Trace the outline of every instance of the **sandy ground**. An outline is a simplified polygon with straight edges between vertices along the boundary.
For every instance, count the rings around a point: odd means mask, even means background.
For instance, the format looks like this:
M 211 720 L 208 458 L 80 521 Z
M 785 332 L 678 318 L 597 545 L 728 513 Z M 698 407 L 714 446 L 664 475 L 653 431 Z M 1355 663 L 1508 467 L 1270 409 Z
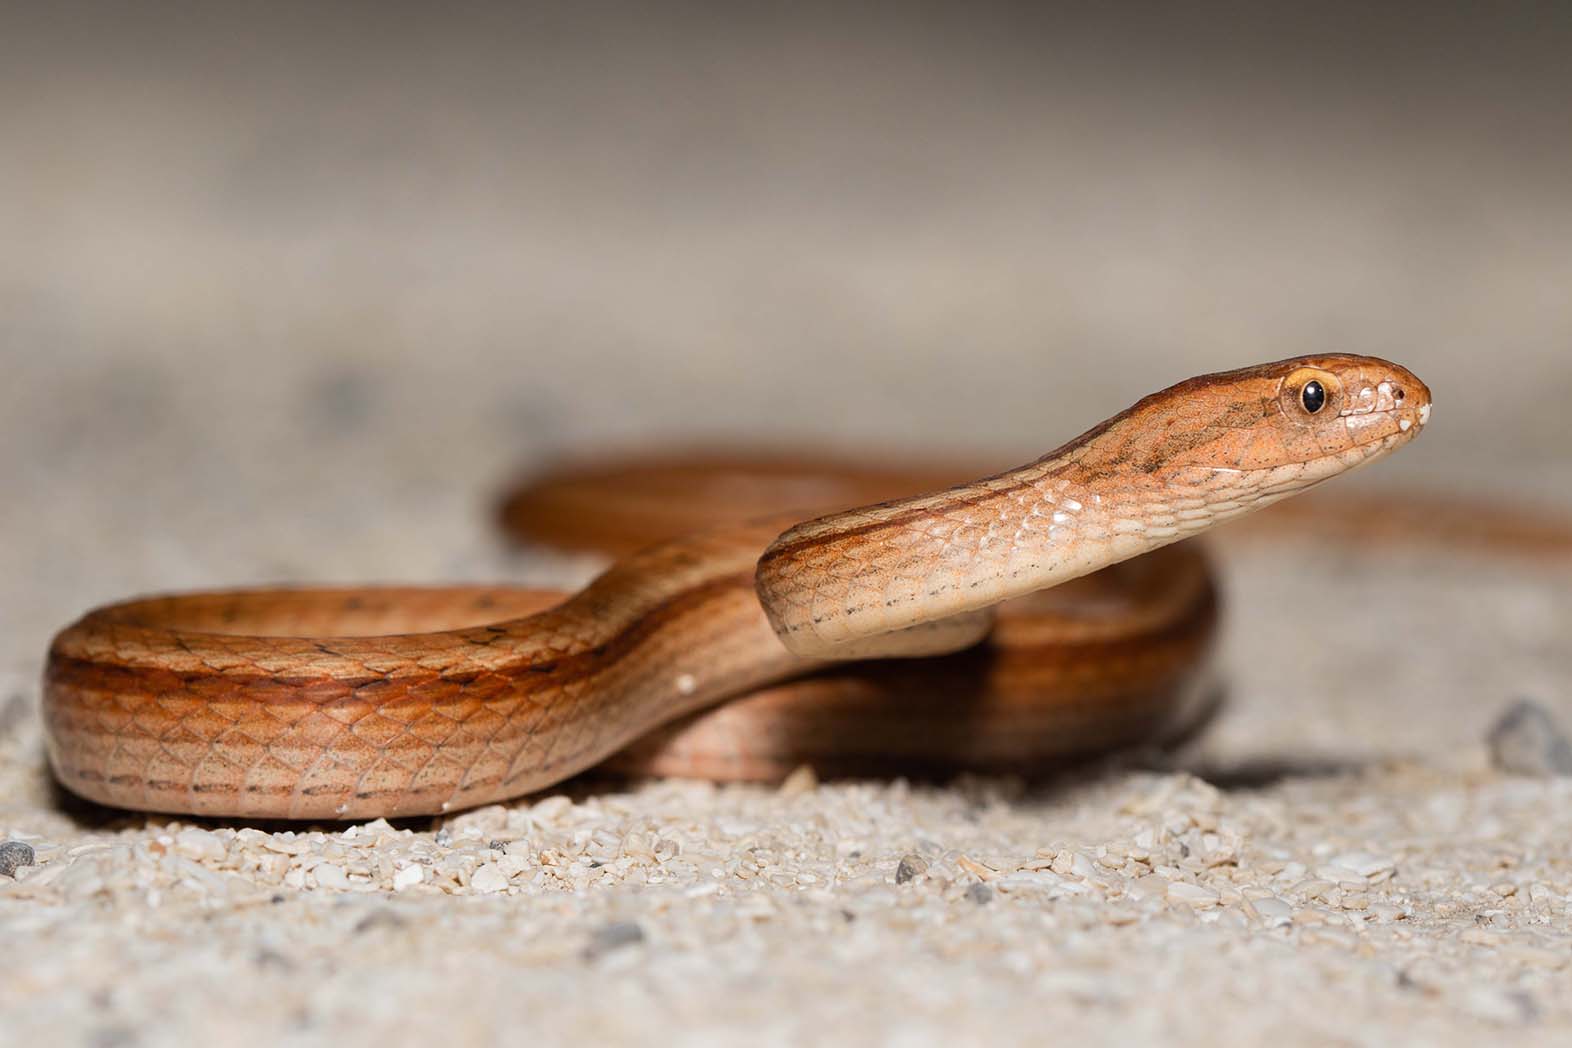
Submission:
M 36 716 L 37 678 L 49 634 L 93 603 L 147 590 L 279 580 L 581 579 L 587 565 L 506 552 L 490 529 L 489 501 L 514 470 L 592 445 L 776 441 L 1026 458 L 1185 374 L 1325 348 L 1384 354 L 1408 363 L 1436 392 L 1436 417 L 1416 446 L 1348 484 L 1349 494 L 1419 488 L 1567 505 L 1572 487 L 1572 195 L 1565 24 L 1440 13 L 1093 24 L 1007 12 L 764 18 L 731 25 L 603 8 L 568 14 L 223 12 L 15 14 L 0 48 L 0 491 L 0 835 L 30 843 L 38 863 L 0 880 L 5 1039 L 112 1046 L 191 1042 L 1014 1043 L 1033 1036 L 1181 1044 L 1558 1042 L 1572 1031 L 1572 782 L 1493 769 L 1484 737 L 1510 701 L 1527 697 L 1572 723 L 1572 574 L 1565 563 L 1473 551 L 1227 542 L 1226 715 L 1177 764 L 1115 767 L 1066 780 L 818 783 L 806 771 L 779 788 L 601 781 L 437 821 L 293 830 L 123 815 L 72 803 L 50 787 Z

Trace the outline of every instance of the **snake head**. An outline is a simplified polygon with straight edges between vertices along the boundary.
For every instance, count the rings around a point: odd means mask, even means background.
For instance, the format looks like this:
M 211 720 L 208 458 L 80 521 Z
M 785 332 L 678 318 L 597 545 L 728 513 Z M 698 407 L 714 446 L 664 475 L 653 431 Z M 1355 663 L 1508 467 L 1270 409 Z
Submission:
M 1405 367 L 1377 358 L 1348 355 L 1295 358 L 1264 367 L 1263 386 L 1272 399 L 1263 412 L 1263 425 L 1266 431 L 1280 431 L 1279 439 L 1268 443 L 1280 445 L 1290 458 L 1306 462 L 1323 457 L 1357 456 L 1361 460 L 1381 455 L 1412 439 L 1428 421 L 1432 397 L 1427 386 Z
M 1301 357 L 1188 380 L 1144 399 L 1085 438 L 1079 464 L 1090 471 L 1120 472 L 1132 488 L 1153 491 L 1184 489 L 1184 495 L 1205 498 L 1208 490 L 1250 490 L 1263 504 L 1379 458 L 1414 438 L 1430 418 L 1430 389 L 1405 367 L 1377 358 L 1342 354 Z

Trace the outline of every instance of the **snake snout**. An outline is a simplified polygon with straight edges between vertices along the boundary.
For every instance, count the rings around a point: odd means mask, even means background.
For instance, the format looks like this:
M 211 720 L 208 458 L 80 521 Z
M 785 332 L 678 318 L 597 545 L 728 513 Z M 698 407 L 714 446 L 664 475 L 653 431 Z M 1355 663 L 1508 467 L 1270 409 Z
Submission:
M 1401 444 L 1414 437 L 1428 420 L 1431 409 L 1431 394 L 1427 385 L 1410 371 L 1400 365 L 1374 358 L 1359 358 L 1339 373 L 1343 391 L 1339 415 L 1354 445 L 1369 448 Z
M 1393 365 L 1390 373 L 1375 386 L 1379 409 L 1390 411 L 1397 419 L 1398 428 L 1401 433 L 1414 433 L 1428 422 L 1431 411 L 1431 392 L 1426 384 L 1411 372 L 1401 366 Z

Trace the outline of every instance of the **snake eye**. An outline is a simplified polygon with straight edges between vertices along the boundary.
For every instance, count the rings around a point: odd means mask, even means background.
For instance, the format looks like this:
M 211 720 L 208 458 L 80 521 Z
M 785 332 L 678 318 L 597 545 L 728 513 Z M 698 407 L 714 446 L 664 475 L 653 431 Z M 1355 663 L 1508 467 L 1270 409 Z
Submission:
M 1324 418 L 1337 415 L 1341 412 L 1344 393 L 1342 381 L 1336 373 L 1317 366 L 1309 365 L 1295 368 L 1279 380 L 1276 388 L 1277 408 L 1286 419 L 1298 426 L 1320 429 Z

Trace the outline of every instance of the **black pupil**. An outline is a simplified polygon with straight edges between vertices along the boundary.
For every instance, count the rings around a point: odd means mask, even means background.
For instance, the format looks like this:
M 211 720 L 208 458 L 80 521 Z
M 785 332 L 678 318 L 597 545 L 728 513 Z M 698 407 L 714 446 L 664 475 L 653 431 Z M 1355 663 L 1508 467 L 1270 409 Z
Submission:
M 1326 396 L 1323 386 L 1317 381 L 1312 380 L 1303 387 L 1301 395 L 1302 404 L 1307 412 L 1314 414 L 1321 410 L 1325 404 Z

